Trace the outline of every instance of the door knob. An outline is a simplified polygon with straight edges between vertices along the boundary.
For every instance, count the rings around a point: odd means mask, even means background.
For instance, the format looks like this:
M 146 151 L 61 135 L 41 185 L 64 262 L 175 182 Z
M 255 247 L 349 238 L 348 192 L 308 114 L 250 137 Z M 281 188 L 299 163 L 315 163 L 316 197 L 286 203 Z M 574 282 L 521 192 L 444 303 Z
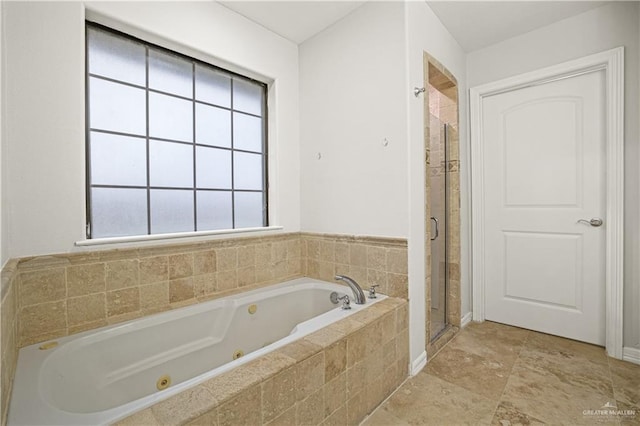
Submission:
M 603 224 L 603 220 L 599 218 L 593 218 L 589 220 L 583 219 L 578 220 L 577 223 L 581 223 L 582 222 L 586 224 L 590 225 L 594 227 L 598 227 L 602 225 Z

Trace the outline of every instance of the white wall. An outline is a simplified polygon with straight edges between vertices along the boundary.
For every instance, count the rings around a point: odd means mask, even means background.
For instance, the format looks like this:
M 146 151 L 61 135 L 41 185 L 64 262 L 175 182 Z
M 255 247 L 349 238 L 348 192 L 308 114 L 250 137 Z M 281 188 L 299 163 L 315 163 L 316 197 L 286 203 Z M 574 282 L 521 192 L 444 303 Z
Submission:
M 6 229 L 7 227 L 7 219 L 8 203 L 6 197 L 7 191 L 5 190 L 6 180 L 4 177 L 6 170 L 5 164 L 6 160 L 5 149 L 6 137 L 4 136 L 5 122 L 4 118 L 5 106 L 4 108 L 5 99 L 4 95 L 5 91 L 5 84 L 4 80 L 5 72 L 5 40 L 4 33 L 5 29 L 4 18 L 4 4 L 0 1 L 0 270 L 8 259 L 8 242 Z
M 369 2 L 329 28 L 300 45 L 301 171 L 301 218 L 303 231 L 397 237 L 408 237 L 407 140 L 405 95 L 407 91 L 405 80 L 403 7 L 401 2 Z M 382 146 L 385 138 L 389 141 L 387 146 Z
M 410 350 L 412 360 L 416 360 L 425 349 L 425 290 L 424 286 L 425 274 L 425 180 L 424 121 L 425 113 L 422 95 L 416 98 L 412 92 L 412 87 L 424 87 L 423 52 L 426 52 L 441 63 L 456 77 L 459 87 L 459 119 L 461 178 L 461 236 L 462 240 L 461 259 L 461 289 L 462 315 L 470 311 L 469 263 L 468 252 L 469 225 L 467 220 L 468 210 L 468 196 L 467 175 L 465 169 L 467 154 L 466 142 L 467 124 L 466 56 L 462 49 L 425 2 L 407 2 L 405 6 L 407 59 L 408 63 L 408 87 L 404 88 L 405 101 L 408 105 L 407 127 L 409 136 L 408 143 L 409 221 L 409 275 L 410 331 L 411 335 Z
M 467 64 L 467 75 L 469 88 L 475 86 L 599 52 L 625 45 L 625 237 L 624 346 L 640 348 L 640 261 L 640 222 L 639 121 L 639 48 L 638 2 L 615 2 L 469 54 Z
M 9 253 L 12 257 L 74 251 L 74 241 L 84 240 L 85 206 L 84 66 L 84 37 L 85 5 L 80 2 L 5 2 L 7 60 L 6 75 L 6 146 L 10 160 L 7 172 L 9 204 Z M 238 70 L 243 69 L 270 82 L 270 198 L 274 209 L 271 216 L 273 225 L 283 225 L 286 231 L 298 231 L 300 227 L 298 116 L 298 77 L 297 46 L 214 2 L 160 2 L 110 2 L 86 3 L 87 13 L 104 17 L 119 28 L 199 58 Z

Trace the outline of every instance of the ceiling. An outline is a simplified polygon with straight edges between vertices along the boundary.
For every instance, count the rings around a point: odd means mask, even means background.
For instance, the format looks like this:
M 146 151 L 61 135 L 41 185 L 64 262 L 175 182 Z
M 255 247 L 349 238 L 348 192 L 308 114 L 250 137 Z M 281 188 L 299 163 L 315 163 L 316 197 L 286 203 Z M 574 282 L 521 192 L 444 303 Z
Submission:
M 607 1 L 427 1 L 428 4 L 443 24 L 458 42 L 465 52 L 471 52 L 507 39 L 533 30 L 603 5 Z
M 553 23 L 607 3 L 607 1 L 426 1 L 444 25 L 465 51 L 470 52 Z M 248 1 L 240 0 L 220 0 L 223 5 L 291 41 L 299 44 L 335 23 L 366 2 L 345 0 L 332 1 L 320 0 L 287 0 L 283 1 L 259 0 Z
M 230 0 L 219 2 L 223 5 L 293 42 L 299 44 L 338 21 L 366 2 L 364 1 L 326 1 L 322 0 L 282 1 L 237 1 Z

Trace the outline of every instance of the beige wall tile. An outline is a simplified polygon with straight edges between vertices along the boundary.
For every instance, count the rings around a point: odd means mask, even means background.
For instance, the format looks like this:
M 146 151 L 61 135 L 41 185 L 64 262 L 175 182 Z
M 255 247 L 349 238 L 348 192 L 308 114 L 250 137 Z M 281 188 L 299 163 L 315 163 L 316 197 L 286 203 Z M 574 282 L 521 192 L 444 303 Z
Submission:
M 381 271 L 385 271 L 387 267 L 386 253 L 387 249 L 383 247 L 373 246 L 367 246 L 367 268 Z
M 96 321 L 84 323 L 74 326 L 69 326 L 68 331 L 68 335 L 79 333 L 90 330 L 94 330 L 108 325 L 108 321 L 106 319 L 102 319 Z
M 139 265 L 140 271 L 139 270 L 140 278 L 140 284 L 148 284 L 156 282 L 165 281 L 169 280 L 169 275 L 168 256 L 156 256 L 154 257 L 142 258 Z
M 222 272 L 236 269 L 238 265 L 238 251 L 237 247 L 226 248 L 216 249 L 217 267 L 217 271 Z
M 217 279 L 218 291 L 234 289 L 238 287 L 238 283 L 237 270 L 231 270 L 229 271 L 221 271 L 217 273 Z
M 403 274 L 399 274 L 389 273 L 388 276 L 387 292 L 389 296 L 394 297 L 405 299 L 408 299 L 408 276 Z
M 256 247 L 253 245 L 246 246 L 240 246 L 238 249 L 238 268 L 242 268 L 251 267 L 255 266 L 256 262 Z
M 169 278 L 170 280 L 189 277 L 193 275 L 194 263 L 194 257 L 192 253 L 188 253 L 184 254 L 180 254 L 169 256 L 168 260 L 169 262 Z
M 310 259 L 316 260 L 320 260 L 320 240 L 316 239 L 311 239 L 307 240 L 307 257 Z
M 398 274 L 407 274 L 408 268 L 407 249 L 389 249 L 387 256 L 387 271 Z
M 335 247 L 335 262 L 339 264 L 346 264 L 350 263 L 349 244 L 342 242 L 336 242 Z
M 367 264 L 367 246 L 359 244 L 350 245 L 350 265 L 357 266 L 365 268 Z
M 194 258 L 194 275 L 207 274 L 215 273 L 217 269 L 217 265 L 216 254 L 215 250 L 208 250 L 206 251 L 198 251 L 193 254 Z
M 134 287 L 139 285 L 139 262 L 136 258 L 129 260 L 123 260 L 108 262 L 106 264 L 106 291 L 124 288 Z
M 169 283 L 168 281 L 139 286 L 140 296 L 140 308 L 145 310 L 162 307 L 168 307 L 169 303 Z
M 90 295 L 71 298 L 67 299 L 68 325 L 70 327 L 77 326 L 81 324 L 92 322 L 102 321 L 106 322 L 106 300 L 105 293 L 99 293 Z
M 297 389 L 298 401 L 306 398 L 323 386 L 325 381 L 324 373 L 325 369 L 325 352 L 320 352 L 303 361 L 299 362 L 296 366 Z M 318 347 L 317 345 L 313 345 L 314 347 Z
M 257 266 L 256 269 L 256 283 L 262 283 L 270 281 L 274 278 L 274 272 L 272 268 L 268 266 Z
M 347 402 L 347 418 L 348 424 L 353 425 L 359 424 L 361 419 L 362 419 L 367 415 L 368 411 L 368 406 L 367 389 L 362 389 L 362 390 L 350 398 Z
M 18 319 L 19 329 L 19 336 L 24 337 L 31 337 L 41 335 L 48 333 L 53 333 L 60 330 L 66 330 L 67 323 L 66 300 L 33 305 L 21 308 Z
M 247 267 L 238 269 L 237 275 L 238 285 L 239 287 L 248 286 L 252 285 L 256 283 L 256 272 L 254 266 Z
M 326 418 L 322 424 L 324 426 L 343 426 L 347 424 L 347 412 L 346 403 L 333 412 L 330 416 Z M 392 425 L 387 425 L 390 426 Z
M 262 395 L 260 386 L 253 386 L 227 402 L 222 404 L 218 409 L 219 415 L 219 426 L 257 425 L 261 424 L 262 408 Z
M 320 243 L 320 260 L 326 262 L 335 262 L 335 241 L 321 240 Z
M 272 243 L 266 243 L 264 244 L 257 244 L 255 248 L 255 261 L 257 266 L 263 265 L 267 265 L 271 264 L 272 260 Z
M 107 292 L 106 296 L 107 316 L 110 317 L 137 311 L 140 309 L 140 289 L 136 287 L 134 288 L 124 289 Z
M 187 278 L 177 279 L 169 281 L 169 302 L 172 303 L 180 302 L 191 299 L 195 297 L 193 281 L 192 277 Z
M 218 426 L 218 409 L 213 409 L 186 424 L 189 426 Z M 144 423 L 140 424 L 144 426 Z
M 66 267 L 67 283 L 67 296 L 69 297 L 80 296 L 93 293 L 104 292 L 105 290 L 105 263 L 97 263 L 93 264 L 72 266 Z
M 297 258 L 301 257 L 301 242 L 299 238 L 294 238 L 287 241 L 287 256 L 289 259 L 293 258 Z
M 281 414 L 273 420 L 264 424 L 268 426 L 290 426 L 296 424 L 296 406 L 294 405 Z
M 194 276 L 193 279 L 194 291 L 195 297 L 201 297 L 206 295 L 210 295 L 217 292 L 217 274 L 213 273 L 209 273 L 211 274 L 206 274 Z
M 174 425 L 183 424 L 192 420 L 206 413 L 214 407 L 215 403 L 213 396 L 207 387 L 200 385 L 184 391 L 152 406 L 151 410 L 153 414 L 162 425 Z
M 338 409 L 343 405 L 344 405 L 347 399 L 346 389 L 347 375 L 346 371 L 331 380 L 324 387 L 324 395 L 325 411 L 324 416 L 327 417 L 331 415 L 334 411 Z
M 320 389 L 296 405 L 297 407 L 296 423 L 302 425 L 316 425 L 321 423 L 324 418 L 324 393 L 323 389 Z
M 296 400 L 296 371 L 295 367 L 291 367 L 269 379 L 262 383 L 262 423 L 271 421 L 295 404 Z
M 342 373 L 346 371 L 347 359 L 347 339 L 343 339 L 325 349 L 325 371 L 324 376 L 327 383 Z
M 32 271 L 20 273 L 19 286 L 19 298 L 21 306 L 31 305 L 59 300 L 66 298 L 66 281 L 64 268 L 55 268 L 53 269 Z
M 161 424 L 157 420 L 153 414 L 151 408 L 149 408 L 138 412 L 120 421 L 116 422 L 113 426 L 160 426 Z
M 272 243 L 272 262 L 280 262 L 286 260 L 287 256 L 287 243 L 282 241 Z

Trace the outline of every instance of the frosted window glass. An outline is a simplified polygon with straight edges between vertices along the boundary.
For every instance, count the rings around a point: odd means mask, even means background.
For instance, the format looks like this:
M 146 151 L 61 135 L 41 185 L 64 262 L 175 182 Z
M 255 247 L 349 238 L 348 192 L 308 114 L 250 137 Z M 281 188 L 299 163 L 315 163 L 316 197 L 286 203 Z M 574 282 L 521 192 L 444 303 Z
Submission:
M 145 136 L 146 132 L 146 99 L 144 90 L 91 77 L 90 82 L 90 127 L 94 129 L 108 130 Z
M 231 151 L 212 148 L 196 147 L 196 180 L 198 188 L 227 189 L 231 189 Z
M 263 167 L 262 156 L 258 154 L 254 154 L 235 152 L 234 155 L 234 185 L 235 189 L 248 190 L 263 190 Z
M 260 152 L 262 151 L 262 119 L 255 117 L 239 113 L 233 113 L 234 127 L 233 126 L 234 143 L 234 148 L 239 149 Z
M 93 188 L 91 192 L 92 196 L 91 202 L 92 208 L 92 238 L 96 238 L 147 234 L 147 198 L 145 189 L 111 188 Z
M 205 191 L 197 191 L 197 214 L 198 230 L 233 229 L 232 214 L 232 201 L 231 192 Z
M 184 144 L 177 143 L 156 141 L 152 140 L 149 145 L 150 183 L 151 186 L 173 187 L 193 187 L 193 146 Z
M 197 103 L 196 108 L 196 142 L 202 144 L 225 147 L 231 148 L 231 115 L 230 111 Z
M 235 202 L 235 228 L 259 227 L 263 226 L 263 193 L 243 192 L 236 192 L 234 196 Z
M 91 174 L 91 184 L 146 186 L 146 139 L 120 136 L 95 132 L 91 132 L 90 139 Z
M 194 206 L 193 191 L 189 190 L 151 190 L 150 196 L 151 202 L 151 233 L 160 233 L 183 232 L 194 231 Z
M 258 115 L 262 115 L 263 99 L 263 89 L 261 85 L 243 80 L 239 79 L 234 79 L 233 86 L 233 109 Z
M 229 108 L 231 107 L 231 79 L 227 76 L 208 68 L 196 65 L 196 99 L 201 101 Z
M 89 72 L 95 74 L 126 82 L 144 86 L 146 81 L 145 72 L 146 61 L 145 58 L 145 47 L 141 44 L 106 32 L 91 28 L 88 32 L 88 56 Z
M 169 93 L 183 96 L 191 98 L 193 93 L 193 66 L 191 62 L 177 56 L 168 54 L 154 50 L 149 50 L 149 87 L 155 89 Z
M 149 118 L 150 136 L 153 137 L 191 142 L 193 138 L 193 119 L 192 102 L 165 95 L 154 93 L 149 93 Z

